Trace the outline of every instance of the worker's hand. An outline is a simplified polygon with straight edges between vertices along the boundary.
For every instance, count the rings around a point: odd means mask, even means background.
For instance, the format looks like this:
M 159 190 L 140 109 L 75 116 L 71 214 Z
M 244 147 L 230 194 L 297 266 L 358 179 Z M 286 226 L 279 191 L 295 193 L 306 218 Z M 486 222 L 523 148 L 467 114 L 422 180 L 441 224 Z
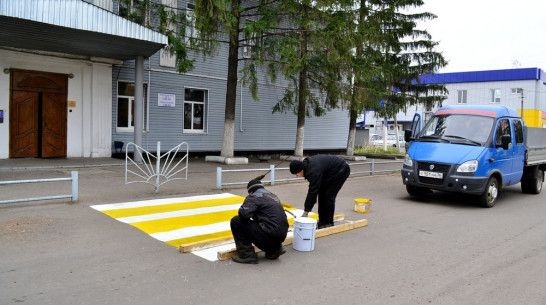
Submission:
M 302 215 L 302 217 L 308 217 L 308 213 L 310 213 L 308 211 L 304 211 Z

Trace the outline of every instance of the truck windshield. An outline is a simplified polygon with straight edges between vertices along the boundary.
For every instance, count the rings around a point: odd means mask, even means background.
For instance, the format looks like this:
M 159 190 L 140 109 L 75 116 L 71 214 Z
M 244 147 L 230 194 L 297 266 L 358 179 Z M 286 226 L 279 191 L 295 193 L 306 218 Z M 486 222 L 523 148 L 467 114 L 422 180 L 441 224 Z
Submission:
M 435 116 L 426 124 L 416 140 L 421 141 L 438 141 L 455 143 L 473 145 L 483 145 L 489 139 L 494 122 L 494 118 L 474 115 L 451 114 L 447 115 L 443 115 Z

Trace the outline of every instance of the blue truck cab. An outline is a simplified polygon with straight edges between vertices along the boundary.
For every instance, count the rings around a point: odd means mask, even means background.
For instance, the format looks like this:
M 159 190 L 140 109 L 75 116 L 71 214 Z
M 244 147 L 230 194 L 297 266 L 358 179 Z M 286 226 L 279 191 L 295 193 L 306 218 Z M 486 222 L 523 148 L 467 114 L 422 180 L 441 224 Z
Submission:
M 410 142 L 401 172 L 403 183 L 411 196 L 425 196 L 433 190 L 464 193 L 476 196 L 484 207 L 491 207 L 495 204 L 502 187 L 522 182 L 522 191 L 529 193 L 539 193 L 542 187 L 544 163 L 539 162 L 526 170 L 527 163 L 526 127 L 515 109 L 502 106 L 482 105 L 454 105 L 439 108 L 422 129 L 418 127 L 421 123 L 418 116 L 414 118 L 412 129 L 405 132 L 406 141 Z

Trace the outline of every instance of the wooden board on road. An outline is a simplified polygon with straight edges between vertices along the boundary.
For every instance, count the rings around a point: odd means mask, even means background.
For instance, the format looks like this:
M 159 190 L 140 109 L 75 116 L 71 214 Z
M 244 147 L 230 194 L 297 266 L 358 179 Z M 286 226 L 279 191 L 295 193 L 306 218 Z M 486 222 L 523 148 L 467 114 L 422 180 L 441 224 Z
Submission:
M 363 227 L 368 225 L 368 219 L 361 219 L 363 220 L 351 221 L 345 221 L 344 223 L 330 227 L 317 230 L 315 234 L 315 238 L 317 238 L 339 233 L 354 229 Z M 231 258 L 232 254 L 236 254 L 236 250 L 235 248 L 225 251 L 218 251 L 218 259 L 224 261 L 222 260 L 227 260 Z M 289 236 L 283 243 L 284 247 L 293 243 L 293 236 Z M 255 247 L 255 250 L 257 253 L 261 251 Z

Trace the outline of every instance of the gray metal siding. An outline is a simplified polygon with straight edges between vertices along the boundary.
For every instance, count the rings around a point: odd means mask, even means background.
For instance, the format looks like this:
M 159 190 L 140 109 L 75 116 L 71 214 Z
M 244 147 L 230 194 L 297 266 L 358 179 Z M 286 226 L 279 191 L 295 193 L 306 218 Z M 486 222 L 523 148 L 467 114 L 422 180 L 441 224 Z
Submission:
M 207 57 L 206 62 L 197 54 L 194 69 L 186 74 L 177 74 L 173 68 L 159 66 L 159 51 L 145 62 L 144 81 L 149 84 L 149 132 L 143 134 L 143 148 L 155 151 L 157 141 L 161 141 L 161 150 L 166 151 L 182 142 L 188 142 L 190 151 L 199 152 L 219 152 L 222 147 L 224 126 L 227 68 L 227 45 L 221 45 L 216 57 Z M 272 113 L 272 108 L 282 96 L 285 88 L 279 84 L 286 86 L 287 82 L 281 79 L 275 84 L 262 83 L 259 87 L 259 101 L 253 100 L 247 87 L 238 86 L 237 93 L 235 128 L 235 151 L 260 151 L 293 150 L 295 145 L 297 117 L 292 113 Z M 304 144 L 304 149 L 345 149 L 348 135 L 348 116 L 346 110 L 333 110 L 323 117 L 306 118 Z M 184 89 L 189 87 L 209 90 L 206 119 L 207 130 L 205 134 L 193 134 L 183 133 L 183 113 Z M 117 80 L 130 81 L 134 80 L 134 61 L 126 61 L 121 69 L 115 67 L 113 73 L 113 141 L 133 142 L 134 133 L 116 133 L 117 97 Z M 176 104 L 174 108 L 158 106 L 158 93 L 176 94 Z M 179 1 L 179 7 L 185 7 L 187 1 Z M 264 79 L 262 74 L 259 79 Z

